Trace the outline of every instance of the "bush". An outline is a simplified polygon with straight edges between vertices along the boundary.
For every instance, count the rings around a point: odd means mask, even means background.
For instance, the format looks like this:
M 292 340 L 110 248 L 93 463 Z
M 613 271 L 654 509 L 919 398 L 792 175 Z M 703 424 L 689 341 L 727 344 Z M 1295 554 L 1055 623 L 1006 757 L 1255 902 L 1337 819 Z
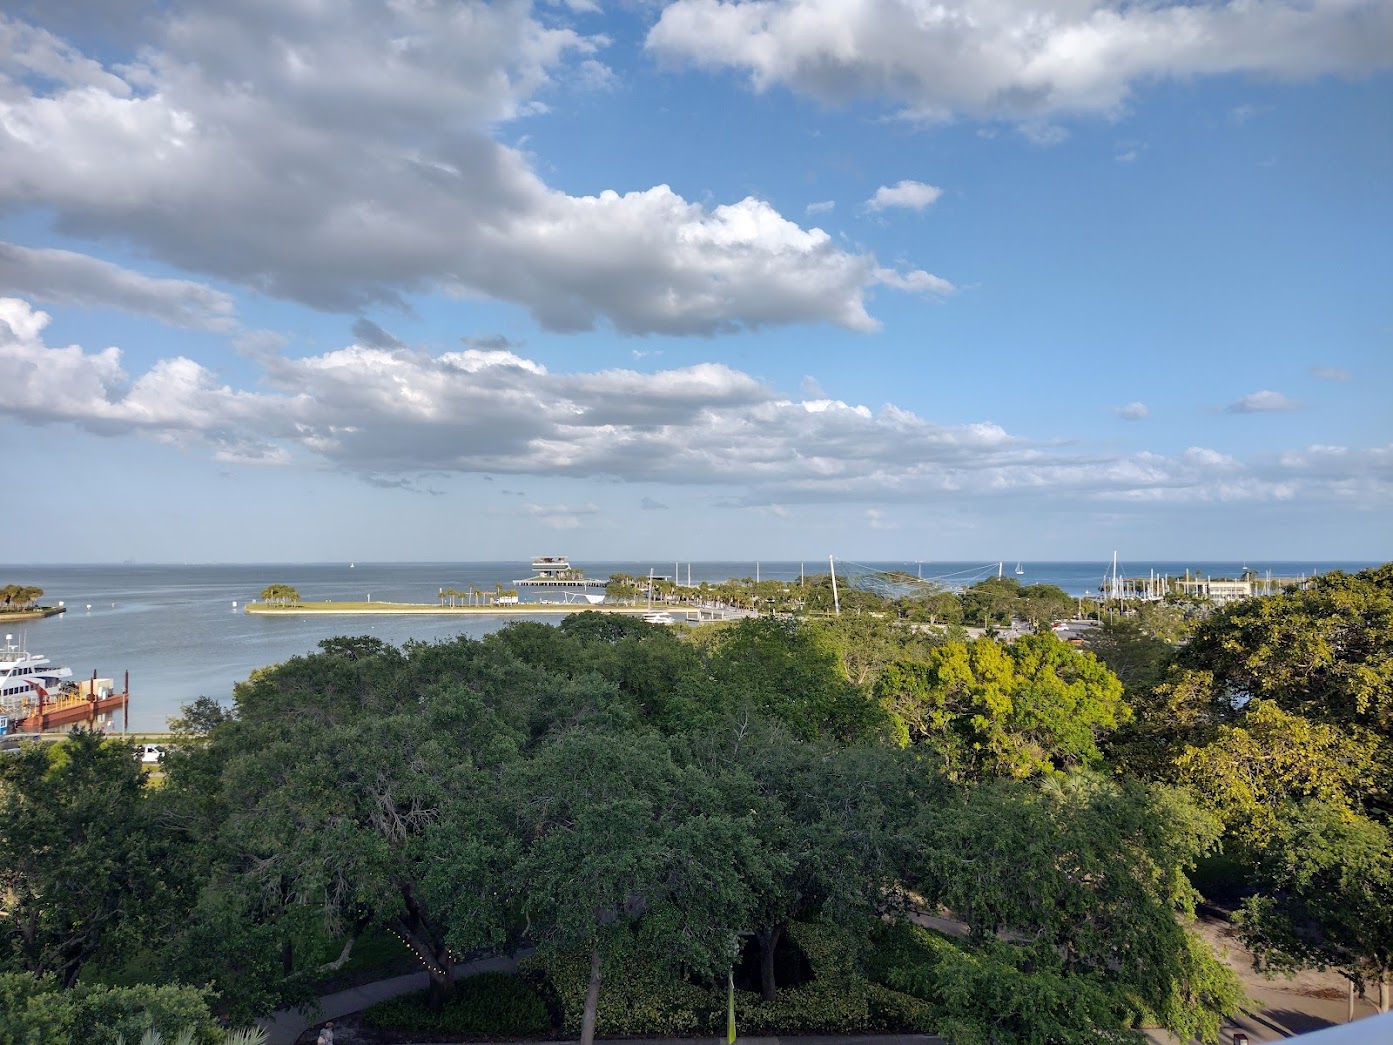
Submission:
M 596 1022 L 606 1035 L 697 1035 L 711 1033 L 724 1025 L 725 995 L 692 984 L 654 965 L 635 950 L 627 949 L 606 955 L 601 969 L 602 981 Z M 589 959 L 587 955 L 551 954 L 526 959 L 520 964 L 525 972 L 546 977 L 559 1001 L 563 1028 L 569 1035 L 579 1034 L 589 979 Z
M 774 1002 L 765 1003 L 756 992 L 736 990 L 736 1024 L 741 1035 L 931 1030 L 932 1009 L 922 1001 L 866 979 L 854 972 L 850 960 L 850 941 L 825 927 L 793 922 L 787 933 L 807 958 L 815 978 L 798 986 L 780 989 Z M 724 986 L 702 987 L 659 967 L 636 949 L 616 949 L 604 957 L 597 1021 L 598 1030 L 606 1036 L 700 1036 L 722 1032 L 725 1025 L 727 998 Z M 522 967 L 534 974 L 547 976 L 560 1003 L 563 1029 L 569 1034 L 579 1033 L 589 975 L 587 956 L 550 954 L 527 958 Z
M 436 1012 L 430 1009 L 430 991 L 422 991 L 387 1000 L 364 1010 L 363 1021 L 367 1026 L 381 1030 L 475 1035 L 481 1037 L 510 1037 L 543 1035 L 551 1029 L 551 1021 L 542 999 L 526 984 L 514 976 L 502 973 L 484 972 L 459 981 L 452 1000 Z
M 221 1036 L 207 1006 L 207 991 L 197 988 L 174 985 L 139 984 L 121 987 L 81 984 L 69 990 L 61 990 L 54 980 L 20 973 L 0 975 L 0 1043 L 26 1045 L 62 1041 L 81 1042 L 85 1045 L 113 1045 L 121 1039 L 135 1043 L 150 1028 L 170 1039 L 187 1029 L 199 1045 L 210 1045 Z

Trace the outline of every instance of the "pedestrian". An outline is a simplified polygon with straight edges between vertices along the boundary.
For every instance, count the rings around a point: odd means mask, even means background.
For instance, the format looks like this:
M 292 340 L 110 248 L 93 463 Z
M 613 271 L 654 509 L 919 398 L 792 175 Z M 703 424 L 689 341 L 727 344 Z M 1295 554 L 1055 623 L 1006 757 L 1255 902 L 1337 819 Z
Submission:
M 334 1038 L 333 1031 L 333 1022 L 328 1022 L 320 1032 L 316 1041 L 316 1045 L 333 1045 Z

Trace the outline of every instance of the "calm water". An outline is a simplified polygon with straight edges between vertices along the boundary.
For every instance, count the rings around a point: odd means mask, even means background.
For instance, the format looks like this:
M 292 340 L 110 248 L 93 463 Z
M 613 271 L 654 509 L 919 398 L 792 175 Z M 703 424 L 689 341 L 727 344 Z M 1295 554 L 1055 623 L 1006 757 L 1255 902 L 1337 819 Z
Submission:
M 507 614 L 468 617 L 267 617 L 245 615 L 241 609 L 271 583 L 291 583 L 306 601 L 370 599 L 387 602 L 435 602 L 440 589 L 475 587 L 489 591 L 531 574 L 526 563 L 456 563 L 213 565 L 102 565 L 0 566 L 0 586 L 12 583 L 42 587 L 44 604 L 64 603 L 68 612 L 55 618 L 4 625 L 6 632 L 80 676 L 131 677 L 131 729 L 139 731 L 160 730 L 181 705 L 201 695 L 229 702 L 233 686 L 256 668 L 313 651 L 321 639 L 340 634 L 370 634 L 392 644 L 488 634 L 515 617 Z M 742 577 L 790 580 L 827 572 L 828 562 L 575 562 L 592 577 L 619 572 L 645 577 L 650 573 L 696 583 Z M 899 570 L 952 584 L 969 584 L 997 573 L 997 564 L 906 562 L 853 563 L 837 561 L 838 577 L 874 570 Z M 1075 596 L 1097 591 L 1110 565 L 1100 562 L 1025 563 L 1021 583 L 1054 583 Z M 1201 573 L 1214 576 L 1236 576 L 1244 563 L 1200 562 L 1120 562 L 1119 570 L 1129 575 Z M 1286 577 L 1364 568 L 1375 563 L 1247 562 L 1262 574 Z M 526 618 L 557 623 L 560 614 Z M 1013 577 L 1016 563 L 1005 563 L 1005 574 Z

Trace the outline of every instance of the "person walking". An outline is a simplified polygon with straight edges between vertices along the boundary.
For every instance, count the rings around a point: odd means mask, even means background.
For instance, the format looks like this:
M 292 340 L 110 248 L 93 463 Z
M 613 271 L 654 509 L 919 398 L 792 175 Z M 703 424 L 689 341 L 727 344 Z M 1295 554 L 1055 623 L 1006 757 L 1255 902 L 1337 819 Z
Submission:
M 334 1038 L 333 1031 L 333 1022 L 328 1022 L 320 1032 L 316 1041 L 316 1045 L 333 1045 Z

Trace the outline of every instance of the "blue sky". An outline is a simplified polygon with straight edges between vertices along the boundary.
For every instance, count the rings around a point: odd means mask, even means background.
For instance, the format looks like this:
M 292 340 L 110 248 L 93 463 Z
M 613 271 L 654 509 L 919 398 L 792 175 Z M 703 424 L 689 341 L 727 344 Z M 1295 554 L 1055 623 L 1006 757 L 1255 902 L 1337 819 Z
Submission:
M 501 2 L 22 0 L 0 15 L 0 443 L 12 480 L 0 540 L 8 561 L 514 560 L 553 552 L 588 559 L 1009 559 L 1386 559 L 1393 520 L 1393 8 L 1386 0 L 1139 4 L 1077 0 L 545 0 Z

